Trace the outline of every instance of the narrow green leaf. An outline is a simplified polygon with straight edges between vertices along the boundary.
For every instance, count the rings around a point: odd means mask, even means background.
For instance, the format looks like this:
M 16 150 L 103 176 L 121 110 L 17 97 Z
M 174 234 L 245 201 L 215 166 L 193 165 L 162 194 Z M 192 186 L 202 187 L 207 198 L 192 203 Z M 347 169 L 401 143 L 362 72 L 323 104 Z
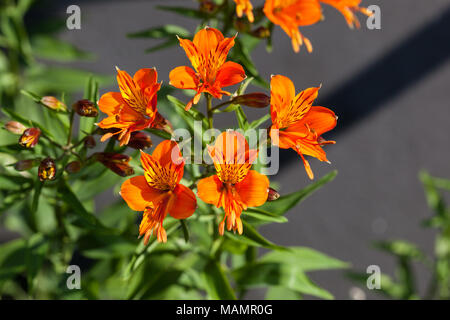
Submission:
M 58 190 L 61 195 L 62 200 L 77 214 L 74 217 L 74 223 L 84 227 L 92 228 L 100 230 L 109 231 L 111 230 L 103 226 L 100 222 L 92 213 L 88 212 L 68 185 L 66 181 L 63 180 L 62 179 Z
M 333 297 L 329 292 L 313 283 L 307 276 L 302 269 L 294 265 L 288 265 L 282 261 L 273 263 L 259 262 L 245 265 L 245 266 L 233 271 L 232 274 L 235 279 L 239 287 L 250 288 L 254 288 L 272 286 L 281 286 L 293 290 L 297 292 L 314 296 L 325 299 L 332 299 Z
M 258 233 L 258 231 L 250 224 L 243 220 L 243 235 L 238 235 L 230 232 L 226 232 L 225 235 L 231 239 L 246 244 L 253 246 L 262 247 L 275 250 L 286 250 L 286 248 L 275 244 L 268 240 Z
M 147 128 L 146 131 L 160 137 L 164 139 L 170 140 L 171 139 L 171 135 L 167 132 L 157 129 L 151 128 Z
M 189 241 L 190 236 L 189 235 L 189 231 L 185 220 L 183 219 L 181 219 L 179 220 L 181 225 L 184 237 L 186 243 L 190 242 Z
M 334 170 L 317 181 L 309 185 L 303 189 L 299 191 L 286 195 L 285 195 L 274 201 L 266 202 L 263 206 L 259 207 L 259 209 L 276 214 L 277 215 L 282 215 L 302 201 L 304 200 L 313 193 L 318 190 L 327 183 L 331 181 L 335 178 L 337 174 L 337 170 Z
M 261 125 L 271 118 L 271 116 L 270 114 L 266 114 L 266 115 L 262 117 L 259 119 L 255 120 L 249 124 L 248 129 L 256 129 Z
M 211 259 L 205 267 L 203 274 L 206 284 L 206 290 L 208 294 L 211 299 L 220 300 L 236 300 L 236 297 L 231 286 L 227 277 L 220 264 L 216 261 Z
M 177 25 L 168 24 L 163 26 L 153 27 L 149 29 L 133 33 L 128 34 L 127 37 L 132 38 L 146 38 L 159 39 L 166 38 L 171 37 L 169 38 L 174 38 L 178 36 L 182 38 L 186 38 L 190 37 L 190 32 L 186 29 L 182 27 Z
M 288 247 L 288 250 L 282 251 L 272 251 L 264 255 L 260 260 L 262 262 L 278 262 L 282 261 L 286 264 L 299 267 L 303 272 L 334 269 L 348 268 L 348 264 L 313 249 L 305 247 Z
M 245 211 L 245 215 L 262 221 L 268 222 L 283 223 L 288 222 L 288 220 L 286 217 L 273 214 L 269 212 L 262 210 L 258 208 L 249 208 Z

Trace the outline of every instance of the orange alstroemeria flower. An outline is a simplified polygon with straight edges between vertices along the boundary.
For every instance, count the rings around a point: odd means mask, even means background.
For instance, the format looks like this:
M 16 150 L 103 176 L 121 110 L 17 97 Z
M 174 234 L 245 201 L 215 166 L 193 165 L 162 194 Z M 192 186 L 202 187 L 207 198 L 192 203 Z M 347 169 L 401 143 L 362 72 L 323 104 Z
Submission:
M 372 16 L 372 12 L 364 7 L 360 7 L 361 0 L 318 0 L 334 7 L 341 12 L 350 28 L 355 28 L 353 27 L 359 28 L 360 24 L 355 14 L 355 12 L 359 11 L 368 16 Z
M 269 182 L 268 178 L 254 170 L 249 170 L 257 156 L 257 150 L 250 150 L 247 142 L 242 134 L 234 131 L 224 132 L 217 137 L 214 146 L 208 146 L 208 151 L 214 163 L 217 174 L 203 179 L 198 182 L 198 195 L 204 202 L 215 205 L 217 207 L 224 207 L 225 215 L 219 226 L 219 232 L 222 236 L 224 232 L 225 219 L 227 223 L 227 229 L 237 231 L 241 235 L 243 231 L 243 225 L 240 217 L 243 210 L 245 210 L 249 207 L 255 207 L 260 206 L 266 202 L 268 196 Z
M 272 76 L 271 83 L 271 113 L 272 125 L 270 129 L 270 134 L 273 144 L 284 149 L 292 148 L 300 155 L 303 161 L 305 168 L 310 179 L 315 178 L 309 164 L 303 155 L 308 155 L 323 161 L 329 162 L 323 149 L 322 146 L 328 144 L 334 144 L 336 141 L 326 141 L 320 136 L 324 133 L 333 129 L 337 123 L 337 118 L 333 111 L 327 108 L 312 105 L 318 94 L 320 87 L 310 88 L 302 91 L 295 96 L 295 89 L 294 85 L 290 79 L 281 75 Z
M 236 12 L 237 16 L 241 18 L 245 12 L 245 14 L 249 22 L 253 23 L 254 21 L 254 16 L 252 11 L 253 9 L 253 7 L 250 1 L 251 0 L 234 0 L 234 1 L 236 4 Z
M 299 26 L 305 26 L 314 24 L 321 20 L 322 14 L 320 5 L 318 0 L 266 0 L 263 10 L 268 19 L 275 24 L 280 26 L 292 40 L 292 45 L 295 52 L 299 52 L 300 46 L 304 43 L 308 51 L 312 53 L 312 46 L 310 41 L 300 33 Z
M 167 236 L 163 226 L 163 220 L 168 214 L 177 219 L 185 219 L 191 216 L 197 208 L 196 195 L 187 187 L 179 183 L 183 176 L 184 168 L 184 160 L 181 155 L 178 145 L 175 141 L 165 140 L 158 145 L 150 156 L 141 150 L 141 163 L 144 169 L 144 175 L 133 177 L 125 181 L 121 187 L 121 195 L 131 209 L 137 211 L 144 211 L 143 219 L 140 225 L 139 232 L 140 236 L 144 235 L 144 244 L 147 244 L 152 233 L 155 232 L 158 242 L 167 242 Z
M 225 38 L 219 30 L 207 27 L 196 33 L 193 41 L 179 38 L 180 43 L 195 70 L 187 66 L 181 66 L 176 68 L 171 71 L 169 76 L 171 85 L 180 89 L 191 89 L 196 91 L 195 97 L 186 104 L 186 110 L 190 109 L 192 105 L 198 103 L 202 92 L 210 93 L 214 97 L 220 99 L 223 94 L 230 95 L 230 93 L 222 90 L 223 87 L 227 87 L 238 83 L 246 78 L 245 72 L 242 66 L 237 63 L 226 60 L 229 51 L 234 45 L 234 40 L 235 36 L 230 38 Z
M 100 141 L 104 141 L 118 133 L 118 138 L 121 146 L 128 144 L 132 132 L 142 130 L 152 126 L 157 114 L 157 92 L 160 88 L 161 84 L 157 82 L 157 73 L 156 69 L 141 69 L 135 73 L 133 79 L 127 72 L 117 69 L 117 80 L 120 88 L 120 92 L 108 92 L 101 97 L 98 103 L 99 109 L 109 116 L 98 123 L 99 128 L 107 129 L 114 128 L 119 129 L 114 133 L 109 132 L 102 137 Z

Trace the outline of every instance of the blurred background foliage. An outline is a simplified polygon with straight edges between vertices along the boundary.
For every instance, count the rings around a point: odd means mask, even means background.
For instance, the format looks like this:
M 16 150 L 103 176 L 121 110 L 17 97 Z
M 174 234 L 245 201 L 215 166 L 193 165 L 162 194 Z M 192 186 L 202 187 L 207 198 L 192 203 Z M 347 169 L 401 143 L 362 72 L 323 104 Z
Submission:
M 396 261 L 396 268 L 395 279 L 386 274 L 381 274 L 381 278 L 379 292 L 384 298 L 399 299 L 450 299 L 450 207 L 447 205 L 445 193 L 450 192 L 450 180 L 432 176 L 423 170 L 419 175 L 420 180 L 423 186 L 428 205 L 432 213 L 431 217 L 422 222 L 424 228 L 430 228 L 435 230 L 435 235 L 434 254 L 431 256 L 427 255 L 418 245 L 404 240 L 384 240 L 374 243 L 375 248 L 393 256 Z M 367 282 L 368 274 L 364 272 L 348 272 L 349 277 L 365 286 Z M 421 295 L 415 281 L 420 278 L 424 278 L 428 279 L 428 284 L 425 293 Z M 426 268 L 427 274 L 416 274 L 414 266 L 415 263 L 423 264 Z

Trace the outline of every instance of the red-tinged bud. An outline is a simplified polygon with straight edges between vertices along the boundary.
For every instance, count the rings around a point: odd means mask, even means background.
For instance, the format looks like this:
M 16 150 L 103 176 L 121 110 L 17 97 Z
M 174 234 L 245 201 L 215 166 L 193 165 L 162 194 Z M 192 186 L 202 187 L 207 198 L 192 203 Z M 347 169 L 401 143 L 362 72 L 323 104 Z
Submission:
M 94 103 L 86 99 L 84 99 L 76 102 L 73 106 L 73 108 L 78 115 L 85 117 L 96 117 L 98 114 L 98 110 Z
M 262 38 L 261 39 L 270 37 L 270 30 L 268 28 L 261 26 L 251 32 L 252 35 L 258 38 Z
M 81 167 L 81 163 L 78 161 L 73 161 L 69 163 L 68 163 L 65 168 L 65 171 L 69 173 L 70 174 L 76 173 L 80 171 Z
M 95 140 L 93 136 L 89 135 L 90 136 L 86 136 L 84 140 L 84 144 L 86 148 L 93 148 L 97 145 L 96 144 Z
M 10 121 L 5 124 L 5 129 L 11 133 L 19 135 L 23 134 L 23 133 L 26 129 L 26 127 L 22 124 L 16 121 Z
M 173 126 L 170 122 L 170 121 L 166 119 L 158 112 L 157 112 L 154 120 L 152 124 L 152 128 L 162 130 L 171 134 L 172 134 L 173 130 Z
M 52 96 L 43 96 L 40 101 L 43 105 L 52 110 L 61 111 L 65 111 L 67 110 L 67 106 L 56 98 Z
M 93 157 L 98 161 L 118 175 L 123 177 L 135 174 L 134 173 L 134 169 L 129 165 L 130 157 L 126 155 L 106 152 L 94 153 Z
M 56 166 L 54 160 L 50 158 L 45 158 L 47 159 L 42 160 L 39 166 L 38 171 L 38 176 L 40 180 L 40 181 L 53 180 L 55 179 L 56 173 Z
M 32 148 L 38 143 L 41 132 L 42 131 L 38 128 L 30 128 L 25 130 L 19 139 L 19 144 L 27 148 Z
M 234 27 L 237 31 L 241 33 L 245 33 L 249 32 L 250 28 L 250 24 L 249 24 L 247 19 L 236 19 L 234 23 Z
M 205 13 L 209 14 L 215 11 L 217 7 L 217 5 L 213 2 L 215 1 L 209 0 L 201 0 L 200 3 L 200 11 Z
M 270 103 L 270 97 L 263 93 L 249 93 L 251 94 L 246 94 L 234 97 L 232 101 L 233 103 L 238 104 L 244 105 L 249 107 L 258 108 L 262 108 L 267 107 Z
M 21 160 L 16 163 L 15 164 L 14 166 L 15 170 L 20 171 L 25 171 L 32 168 L 34 166 L 35 160 L 30 159 L 28 160 Z
M 132 132 L 131 135 L 130 139 L 127 145 L 129 147 L 140 150 L 148 148 L 152 146 L 153 144 L 151 139 L 150 136 L 142 132 Z
M 278 199 L 279 197 L 280 199 L 280 194 L 274 189 L 269 187 L 268 197 L 267 201 L 274 201 Z

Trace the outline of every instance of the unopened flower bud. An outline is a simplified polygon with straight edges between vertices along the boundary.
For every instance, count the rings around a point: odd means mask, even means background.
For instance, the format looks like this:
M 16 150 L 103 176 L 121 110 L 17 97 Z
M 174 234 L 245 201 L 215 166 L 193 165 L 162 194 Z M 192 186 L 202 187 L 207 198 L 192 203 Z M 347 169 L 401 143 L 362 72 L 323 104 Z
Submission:
M 86 99 L 84 99 L 76 102 L 73 106 L 73 108 L 78 115 L 85 117 L 96 117 L 98 114 L 98 110 L 94 103 Z
M 19 135 L 23 134 L 23 133 L 26 129 L 26 127 L 22 124 L 16 121 L 10 121 L 5 124 L 5 129 L 11 133 Z
M 93 148 L 97 145 L 96 144 L 95 140 L 93 136 L 89 135 L 90 136 L 86 136 L 84 140 L 84 144 L 86 148 Z
M 206 13 L 210 13 L 214 12 L 214 11 L 217 7 L 217 5 L 213 2 L 215 1 L 209 0 L 201 0 L 200 3 L 200 11 Z
M 170 122 L 170 121 L 166 119 L 158 112 L 157 112 L 154 120 L 152 124 L 152 128 L 159 129 L 169 133 L 172 134 L 173 130 L 173 126 Z
M 65 171 L 69 173 L 70 174 L 77 173 L 81 168 L 81 163 L 78 161 L 73 161 L 69 163 L 68 163 L 65 168 Z
M 127 145 L 129 147 L 140 150 L 148 148 L 152 146 L 153 144 L 151 139 L 150 136 L 142 132 L 138 131 L 139 132 L 132 132 L 131 135 L 130 139 Z
M 266 38 L 270 37 L 270 30 L 268 28 L 261 26 L 251 32 L 252 35 L 258 38 Z
M 250 24 L 249 24 L 247 19 L 236 19 L 234 23 L 234 27 L 238 32 L 243 33 L 247 33 L 250 29 Z
M 280 199 L 280 194 L 274 189 L 269 187 L 268 198 L 267 200 L 269 201 L 273 201 L 278 199 L 279 197 Z
M 30 169 L 34 166 L 34 160 L 28 159 L 30 160 L 21 160 L 16 163 L 15 164 L 14 166 L 15 170 L 20 171 L 24 171 Z
M 56 98 L 52 96 L 43 96 L 40 101 L 43 105 L 52 110 L 61 111 L 65 111 L 67 110 L 67 106 Z
M 262 108 L 267 107 L 270 103 L 270 97 L 263 93 L 249 93 L 251 94 L 246 94 L 238 96 L 237 96 L 232 100 L 234 104 L 239 104 L 255 108 Z
M 135 174 L 134 173 L 134 169 L 129 165 L 130 157 L 126 155 L 114 153 L 104 152 L 94 153 L 93 157 L 98 161 L 115 173 L 123 177 Z
M 54 160 L 50 158 L 45 158 L 47 159 L 42 160 L 39 166 L 38 170 L 38 174 L 40 181 L 53 180 L 55 179 L 56 173 L 56 166 Z
M 41 132 L 42 131 L 38 128 L 34 128 L 34 127 L 25 130 L 19 139 L 19 144 L 27 148 L 33 148 L 38 142 Z

